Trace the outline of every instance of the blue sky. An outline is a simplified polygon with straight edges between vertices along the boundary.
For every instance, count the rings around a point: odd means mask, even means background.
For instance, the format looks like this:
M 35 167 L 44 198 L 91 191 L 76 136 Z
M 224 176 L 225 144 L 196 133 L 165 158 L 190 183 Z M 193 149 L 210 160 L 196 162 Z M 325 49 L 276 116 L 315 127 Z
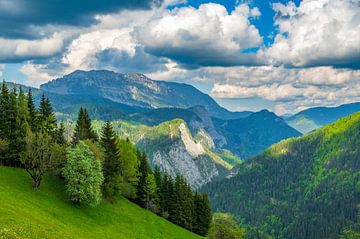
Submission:
M 36 87 L 45 82 L 76 70 L 107 69 L 122 72 L 140 72 L 155 80 L 177 81 L 191 84 L 215 98 L 220 104 L 232 110 L 258 110 L 266 108 L 279 114 L 292 113 L 314 106 L 331 106 L 360 101 L 360 2 L 353 0 L 296 0 L 292 1 L 278 0 L 265 1 L 261 0 L 217 0 L 211 1 L 187 0 L 156 0 L 120 1 L 110 0 L 89 2 L 84 0 L 50 2 L 39 0 L 0 0 L 0 75 L 8 81 L 14 81 Z

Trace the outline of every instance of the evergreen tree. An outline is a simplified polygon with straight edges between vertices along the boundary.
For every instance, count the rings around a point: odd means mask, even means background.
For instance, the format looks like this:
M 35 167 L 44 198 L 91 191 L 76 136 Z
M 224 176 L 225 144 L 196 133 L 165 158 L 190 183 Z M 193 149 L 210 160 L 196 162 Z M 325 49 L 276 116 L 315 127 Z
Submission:
M 27 96 L 27 103 L 29 115 L 29 121 L 28 119 L 29 125 L 30 127 L 33 132 L 36 132 L 38 127 L 37 126 L 38 121 L 37 118 L 38 114 L 36 110 L 34 102 L 31 88 L 30 87 Z
M 174 191 L 174 197 L 173 212 L 170 216 L 170 220 L 174 223 L 191 231 L 192 231 L 193 217 L 194 205 L 192 192 L 190 187 L 187 183 L 184 177 L 180 175 L 177 175 L 175 180 Z
M 10 131 L 11 131 L 10 127 L 9 114 L 10 100 L 9 91 L 7 86 L 4 81 L 2 85 L 1 92 L 0 97 L 1 95 L 0 102 L 0 138 L 4 139 L 6 140 L 10 138 Z
M 148 175 L 147 173 L 145 184 L 145 208 L 155 213 L 158 213 L 158 200 L 157 187 L 154 175 L 150 173 Z
M 118 149 L 117 138 L 111 123 L 110 122 L 106 122 L 102 129 L 100 142 L 104 152 L 103 166 L 104 182 L 102 187 L 102 191 L 105 198 L 111 202 L 115 200 L 121 193 L 121 187 L 123 180 L 121 173 L 121 160 L 120 155 Z
M 194 196 L 194 208 L 193 231 L 198 234 L 202 236 L 206 236 L 209 230 L 211 222 L 212 217 L 210 205 L 208 198 L 208 196 L 204 194 L 205 195 L 197 194 L 197 192 Z
M 164 218 L 172 218 L 173 213 L 174 215 L 174 209 L 173 211 L 174 205 L 174 183 L 172 178 L 166 173 L 165 173 L 162 178 L 161 183 L 162 184 L 158 185 L 159 189 L 159 201 L 160 209 L 161 213 Z
M 56 142 L 61 145 L 66 145 L 67 143 L 65 137 L 65 126 L 63 122 L 62 121 L 56 131 L 55 138 Z
M 92 129 L 91 120 L 87 112 L 87 110 L 81 107 L 79 112 L 75 130 L 72 141 L 72 145 L 74 146 L 81 140 L 89 139 L 92 140 L 97 141 L 97 136 L 94 130 Z
M 53 110 L 49 99 L 45 97 L 44 92 L 41 98 L 39 109 L 41 126 L 41 129 L 50 135 L 55 138 L 56 136 L 56 128 L 57 130 L 56 123 L 56 118 L 53 112 Z
M 8 161 L 9 161 L 8 165 L 13 166 L 20 166 L 20 153 L 21 148 L 17 148 L 21 145 L 20 132 L 20 125 L 18 111 L 18 102 L 16 88 L 14 88 L 9 95 L 9 104 L 7 114 L 7 118 L 8 122 L 7 124 L 9 128 L 8 131 L 9 146 L 9 150 L 7 156 Z
M 140 162 L 138 170 L 139 172 L 139 180 L 136 188 L 137 190 L 136 196 L 136 200 L 135 200 L 138 205 L 144 208 L 145 208 L 147 203 L 148 203 L 148 197 L 146 188 L 147 186 L 147 182 L 148 174 L 151 174 L 151 170 L 149 165 L 145 154 L 143 153 L 138 152 L 138 158 Z

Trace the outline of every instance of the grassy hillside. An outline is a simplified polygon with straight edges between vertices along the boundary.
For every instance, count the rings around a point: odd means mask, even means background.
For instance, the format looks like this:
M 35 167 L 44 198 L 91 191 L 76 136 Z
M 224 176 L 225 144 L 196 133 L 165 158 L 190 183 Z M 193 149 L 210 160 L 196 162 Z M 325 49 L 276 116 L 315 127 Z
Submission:
M 237 215 L 239 219 L 246 224 L 259 228 L 276 238 L 302 239 L 307 238 L 338 238 L 339 234 L 347 227 L 360 222 L 358 217 L 360 201 L 360 112 L 359 112 L 304 136 L 285 140 L 272 146 L 256 157 L 239 166 L 237 175 L 229 179 L 214 183 L 205 188 L 209 195 L 215 210 L 229 211 Z
M 129 239 L 134 238 L 148 239 L 159 238 L 190 239 L 201 238 L 151 213 L 124 199 L 113 205 L 104 202 L 94 208 L 82 207 L 84 208 L 78 208 L 66 200 L 62 181 L 53 177 L 47 177 L 40 188 L 38 192 L 31 191 L 30 178 L 24 170 L 4 167 L 0 167 L 0 238 L 52 239 L 85 238 L 125 238 Z

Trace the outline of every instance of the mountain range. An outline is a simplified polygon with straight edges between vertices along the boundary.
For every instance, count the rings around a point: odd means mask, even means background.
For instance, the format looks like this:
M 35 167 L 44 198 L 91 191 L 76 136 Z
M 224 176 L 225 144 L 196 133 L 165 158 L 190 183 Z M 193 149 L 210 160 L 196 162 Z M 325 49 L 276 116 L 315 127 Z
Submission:
M 236 167 L 236 174 L 231 178 L 211 183 L 202 189 L 210 195 L 214 211 L 224 211 L 233 213 L 244 223 L 265 232 L 275 238 L 301 239 L 306 238 L 337 238 L 345 229 L 358 221 L 358 209 L 360 201 L 360 112 L 339 120 L 301 137 L 288 139 L 273 145 L 257 156 Z
M 336 107 L 317 107 L 308 109 L 300 112 L 292 116 L 284 118 L 288 124 L 302 133 L 306 133 L 316 129 L 320 127 L 333 122 L 342 117 L 347 116 L 360 110 L 360 103 L 352 103 L 348 104 L 344 104 Z

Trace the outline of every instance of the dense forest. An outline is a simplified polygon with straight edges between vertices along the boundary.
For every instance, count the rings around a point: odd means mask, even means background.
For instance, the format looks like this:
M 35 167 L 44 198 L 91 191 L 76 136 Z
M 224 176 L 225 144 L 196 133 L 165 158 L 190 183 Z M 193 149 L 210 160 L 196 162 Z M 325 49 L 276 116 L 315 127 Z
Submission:
M 145 154 L 140 152 L 129 139 L 121 139 L 116 135 L 111 123 L 107 122 L 102 129 L 100 136 L 93 130 L 90 117 L 86 109 L 80 109 L 73 136 L 71 142 L 67 142 L 64 136 L 64 124 L 57 122 L 49 99 L 43 95 L 39 107 L 36 107 L 30 90 L 25 94 L 22 89 L 9 89 L 4 82 L 1 87 L 0 100 L 0 166 L 7 166 L 24 168 L 32 178 L 32 186 L 35 192 L 41 187 L 41 183 L 45 175 L 52 174 L 65 181 L 66 193 L 69 201 L 78 206 L 97 206 L 102 199 L 112 203 L 116 202 L 120 197 L 124 197 L 180 226 L 205 237 L 209 230 L 212 217 L 209 201 L 207 195 L 194 192 L 183 177 L 179 175 L 173 178 L 156 168 L 152 172 Z
M 236 214 L 238 220 L 244 224 L 257 228 L 274 238 L 300 239 L 305 238 L 359 238 L 359 222 L 358 209 L 360 198 L 360 113 L 356 113 L 300 138 L 288 139 L 274 145 L 258 156 L 244 163 L 236 169 L 237 173 L 234 177 L 207 185 L 203 190 L 209 193 L 214 210 L 226 211 Z

